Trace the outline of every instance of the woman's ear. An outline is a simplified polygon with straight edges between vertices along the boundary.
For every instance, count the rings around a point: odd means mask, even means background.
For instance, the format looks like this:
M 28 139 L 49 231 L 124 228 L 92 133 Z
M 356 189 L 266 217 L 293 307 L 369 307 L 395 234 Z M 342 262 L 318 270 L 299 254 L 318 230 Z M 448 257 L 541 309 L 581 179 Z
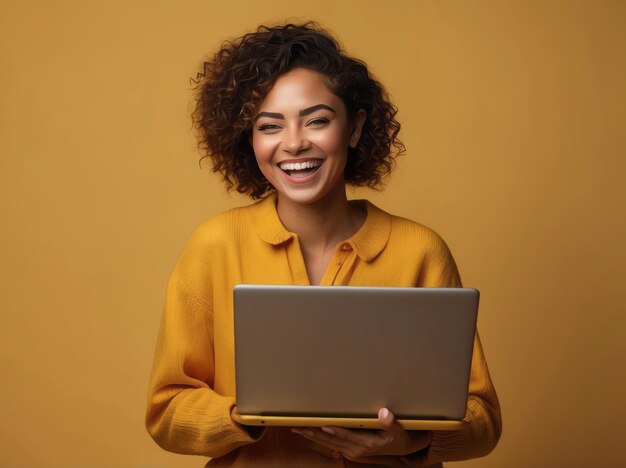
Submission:
M 362 131 L 363 126 L 366 118 L 366 113 L 363 109 L 359 109 L 357 112 L 352 124 L 352 130 L 350 135 L 348 145 L 349 143 L 350 148 L 356 148 L 360 139 Z

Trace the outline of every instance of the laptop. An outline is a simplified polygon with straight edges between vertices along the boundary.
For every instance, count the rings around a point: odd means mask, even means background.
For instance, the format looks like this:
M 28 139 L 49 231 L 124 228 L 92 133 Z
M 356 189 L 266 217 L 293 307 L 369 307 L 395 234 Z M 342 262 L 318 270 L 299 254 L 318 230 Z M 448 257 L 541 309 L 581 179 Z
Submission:
M 380 428 L 377 418 L 379 408 L 387 407 L 405 429 L 454 430 L 464 427 L 472 355 L 479 299 L 479 290 L 468 288 L 411 288 L 238 285 L 234 289 L 234 317 L 236 380 L 236 406 L 232 417 L 241 424 L 261 426 L 338 426 L 354 428 Z

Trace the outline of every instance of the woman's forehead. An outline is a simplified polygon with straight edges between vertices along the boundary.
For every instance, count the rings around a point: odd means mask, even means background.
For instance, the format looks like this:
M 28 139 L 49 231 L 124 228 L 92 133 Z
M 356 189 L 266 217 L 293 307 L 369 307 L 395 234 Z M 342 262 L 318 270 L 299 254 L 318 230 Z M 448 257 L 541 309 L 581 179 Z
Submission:
M 299 112 L 297 111 L 319 104 L 324 104 L 340 112 L 337 107 L 343 107 L 343 101 L 329 89 L 324 76 L 317 72 L 302 68 L 297 68 L 279 77 L 258 107 L 257 111 L 280 111 L 278 110 Z

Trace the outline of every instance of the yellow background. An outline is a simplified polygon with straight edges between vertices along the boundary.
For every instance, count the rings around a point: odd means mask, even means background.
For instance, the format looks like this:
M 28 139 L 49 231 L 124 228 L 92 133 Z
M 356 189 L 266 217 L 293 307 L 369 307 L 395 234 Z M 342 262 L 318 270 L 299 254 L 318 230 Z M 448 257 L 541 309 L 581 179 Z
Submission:
M 165 453 L 154 444 L 143 428 L 145 394 L 167 278 L 188 235 L 202 219 L 247 200 L 226 193 L 216 177 L 198 168 L 194 136 L 190 126 L 190 80 L 204 55 L 215 50 L 222 40 L 246 32 L 262 22 L 315 18 L 336 33 L 350 53 L 365 59 L 399 106 L 407 150 L 384 192 L 357 191 L 353 197 L 368 197 L 381 207 L 433 227 L 449 242 L 466 285 L 482 290 L 479 327 L 503 411 L 504 434 L 495 452 L 485 459 L 452 465 L 465 467 L 624 466 L 625 368 L 625 243 L 626 1 L 370 1 L 260 2 L 86 1 L 24 2 L 3 0 L 0 4 L 0 192 L 1 196 L 0 323 L 0 466 L 202 467 L 202 458 Z

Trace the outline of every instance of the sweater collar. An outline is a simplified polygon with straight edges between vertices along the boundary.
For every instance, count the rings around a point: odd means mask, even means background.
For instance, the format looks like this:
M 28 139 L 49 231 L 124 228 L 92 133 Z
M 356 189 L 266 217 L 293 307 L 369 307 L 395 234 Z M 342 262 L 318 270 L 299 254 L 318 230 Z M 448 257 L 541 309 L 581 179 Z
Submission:
M 354 250 L 361 259 L 368 262 L 372 260 L 382 252 L 386 246 L 389 239 L 391 228 L 391 216 L 366 200 L 356 200 L 349 202 L 363 204 L 367 211 L 367 217 L 361 228 L 351 237 L 345 240 L 342 244 Z M 259 237 L 264 241 L 274 246 L 278 246 L 288 242 L 295 238 L 296 234 L 289 231 L 282 224 L 276 210 L 277 196 L 274 191 L 269 196 L 249 207 L 248 210 L 253 228 Z

